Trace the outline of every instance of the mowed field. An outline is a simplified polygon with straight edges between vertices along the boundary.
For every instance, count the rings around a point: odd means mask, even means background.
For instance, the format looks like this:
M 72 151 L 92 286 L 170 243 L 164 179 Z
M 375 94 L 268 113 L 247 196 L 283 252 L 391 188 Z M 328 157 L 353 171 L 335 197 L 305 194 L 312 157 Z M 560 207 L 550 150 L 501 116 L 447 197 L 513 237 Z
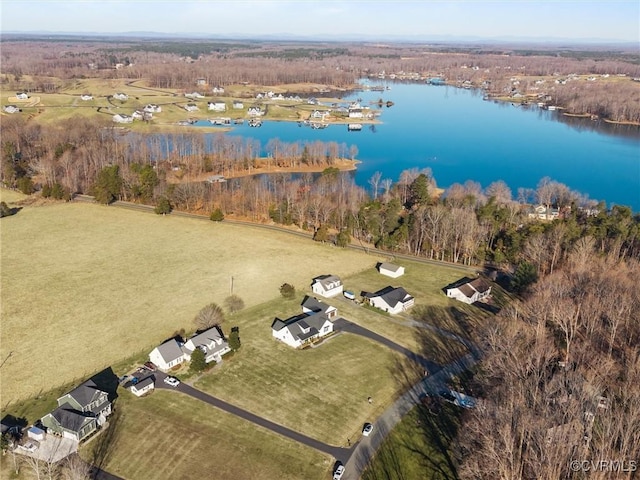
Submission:
M 328 478 L 334 461 L 331 457 L 280 436 L 206 404 L 176 392 L 158 390 L 143 398 L 136 398 L 128 392 L 122 392 L 117 404 L 120 418 L 107 462 L 103 467 L 109 472 L 127 479 L 144 480 L 169 479 L 198 480 L 211 478 L 245 480 L 301 479 L 318 480 Z M 87 459 L 91 458 L 90 452 L 83 452 Z M 91 449 L 93 445 L 89 443 L 84 449 Z
M 305 239 L 252 227 L 143 213 L 92 204 L 57 204 L 43 207 L 25 207 L 17 215 L 1 219 L 1 244 L 2 330 L 0 334 L 0 357 L 3 361 L 1 391 L 3 404 L 30 397 L 64 383 L 80 380 L 121 359 L 150 350 L 180 329 L 194 330 L 193 318 L 202 307 L 211 302 L 222 303 L 229 294 L 232 276 L 235 293 L 250 307 L 278 297 L 279 286 L 286 281 L 300 290 L 307 288 L 312 277 L 331 272 L 345 277 L 373 266 L 380 258 L 315 243 Z M 264 331 L 270 336 L 269 323 Z

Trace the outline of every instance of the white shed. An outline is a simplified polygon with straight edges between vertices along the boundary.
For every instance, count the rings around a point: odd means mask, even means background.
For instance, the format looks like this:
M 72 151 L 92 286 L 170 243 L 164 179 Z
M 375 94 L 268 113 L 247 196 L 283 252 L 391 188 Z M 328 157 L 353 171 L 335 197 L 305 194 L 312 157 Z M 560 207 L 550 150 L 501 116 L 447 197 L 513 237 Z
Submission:
M 389 263 L 381 263 L 378 267 L 379 273 L 392 278 L 397 278 L 405 274 L 405 267 Z

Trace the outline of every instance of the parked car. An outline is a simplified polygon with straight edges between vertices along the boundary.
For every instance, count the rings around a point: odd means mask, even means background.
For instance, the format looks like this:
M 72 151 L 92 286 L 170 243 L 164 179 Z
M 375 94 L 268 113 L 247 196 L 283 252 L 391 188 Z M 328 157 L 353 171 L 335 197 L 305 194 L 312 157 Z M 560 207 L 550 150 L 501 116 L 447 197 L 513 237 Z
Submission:
M 369 436 L 371 433 L 373 429 L 373 424 L 369 423 L 365 423 L 362 431 L 362 435 L 365 436 Z
M 144 366 L 145 368 L 151 371 L 155 371 L 157 368 L 152 362 L 148 361 L 144 363 Z
M 345 470 L 345 466 L 340 463 L 335 469 L 333 475 L 333 480 L 340 480 L 344 474 Z
M 164 383 L 168 384 L 169 386 L 176 387 L 180 384 L 180 382 L 177 378 L 169 376 L 168 376 L 164 379 Z

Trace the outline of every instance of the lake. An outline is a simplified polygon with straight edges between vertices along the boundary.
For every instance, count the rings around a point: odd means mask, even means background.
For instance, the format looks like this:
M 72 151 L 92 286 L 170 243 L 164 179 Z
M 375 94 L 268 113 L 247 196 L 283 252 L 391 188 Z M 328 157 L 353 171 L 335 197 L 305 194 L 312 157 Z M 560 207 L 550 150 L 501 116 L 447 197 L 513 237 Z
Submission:
M 251 128 L 247 124 L 235 126 L 229 134 L 258 139 L 263 146 L 273 137 L 286 142 L 322 140 L 357 145 L 361 162 L 355 175 L 356 183 L 369 189 L 368 179 L 378 170 L 387 178 L 397 181 L 402 170 L 430 167 L 438 185 L 445 188 L 455 182 L 476 181 L 484 187 L 496 180 L 504 180 L 511 188 L 515 198 L 518 187 L 535 188 L 541 178 L 548 176 L 594 199 L 629 206 L 635 211 L 640 211 L 640 127 L 615 125 L 572 117 L 534 107 L 525 108 L 502 102 L 483 101 L 481 92 L 451 87 L 419 84 L 385 83 L 392 89 L 385 91 L 363 91 L 350 93 L 344 100 L 361 99 L 363 106 L 380 98 L 395 102 L 391 108 L 381 107 L 381 123 L 371 127 L 364 125 L 362 131 L 349 132 L 346 125 L 332 125 L 325 129 L 316 130 L 293 123 L 265 121 L 261 128 Z

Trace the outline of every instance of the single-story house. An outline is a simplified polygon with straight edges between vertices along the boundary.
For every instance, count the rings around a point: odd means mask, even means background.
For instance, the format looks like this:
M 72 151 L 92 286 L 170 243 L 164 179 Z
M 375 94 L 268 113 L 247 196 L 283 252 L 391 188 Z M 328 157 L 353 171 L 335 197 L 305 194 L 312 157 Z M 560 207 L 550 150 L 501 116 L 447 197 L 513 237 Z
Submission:
M 153 349 L 149 356 L 150 361 L 157 366 L 159 370 L 166 372 L 172 368 L 180 364 L 184 361 L 184 353 L 178 341 L 174 338 Z
M 284 321 L 276 318 L 272 324 L 272 336 L 279 340 L 294 348 L 298 348 L 314 339 L 327 335 L 333 331 L 333 324 L 329 318 L 324 313 L 319 312 L 310 314 L 303 314 L 292 317 Z
M 213 327 L 205 331 L 190 338 L 182 347 L 185 361 L 190 361 L 192 352 L 197 348 L 201 349 L 205 355 L 205 361 L 208 363 L 212 361 L 221 362 L 223 355 L 231 351 L 228 343 L 225 339 L 218 327 Z
M 134 120 L 143 120 L 145 115 L 145 112 L 138 110 L 137 110 L 131 115 Z
M 303 313 L 309 314 L 316 313 L 321 313 L 325 315 L 330 319 L 336 318 L 337 314 L 337 308 L 327 304 L 313 297 L 305 296 L 301 305 Z
M 327 298 L 339 295 L 343 292 L 343 285 L 339 277 L 332 275 L 322 275 L 314 278 L 311 286 L 313 293 L 320 295 Z
M 414 299 L 404 288 L 400 287 L 395 288 L 391 286 L 388 286 L 374 293 L 365 293 L 364 297 L 369 304 L 386 312 L 393 314 L 397 314 L 408 309 L 414 305 Z
M 20 112 L 20 109 L 15 105 L 7 105 L 3 107 L 4 112 L 11 113 L 11 114 Z
M 208 102 L 208 110 L 217 111 L 226 111 L 226 106 L 225 102 Z
M 114 98 L 118 100 L 124 101 L 128 100 L 129 96 L 128 95 L 124 93 L 118 92 L 113 95 Z
M 139 397 L 149 392 L 155 388 L 155 378 L 152 376 L 148 376 L 130 387 L 131 392 L 135 395 Z
M 84 101 L 88 101 L 93 100 L 93 96 L 90 94 L 83 94 L 79 97 Z
M 212 93 L 217 94 L 223 94 L 225 90 L 224 89 L 223 87 L 217 86 L 212 88 Z
M 27 93 L 23 92 L 17 92 L 16 94 L 16 98 L 19 100 L 27 100 L 29 97 Z
M 484 280 L 480 278 L 473 279 L 473 280 L 466 277 L 451 285 L 445 287 L 445 290 L 447 297 L 456 299 L 465 303 L 469 304 L 486 299 L 491 294 L 491 286 Z
M 327 111 L 324 111 L 314 110 L 311 115 L 311 118 L 316 119 L 323 119 L 331 113 Z
M 113 122 L 118 123 L 132 123 L 133 121 L 133 117 L 125 114 L 115 114 L 113 117 Z
M 185 93 L 185 97 L 194 99 L 198 99 L 205 98 L 204 95 L 203 95 L 198 92 L 193 92 L 191 93 Z
M 234 101 L 232 104 L 233 109 L 243 109 L 244 107 L 244 106 L 243 102 L 238 101 Z
M 265 114 L 263 113 L 259 107 L 249 107 L 247 113 L 250 116 L 261 116 Z
M 199 110 L 198 106 L 195 104 L 194 104 L 191 103 L 184 106 L 185 110 L 191 112 Z
M 143 110 L 146 112 L 151 113 L 160 113 L 162 110 L 161 106 L 160 106 L 156 104 L 149 104 L 145 106 Z
M 405 274 L 405 270 L 403 266 L 400 266 L 390 263 L 385 262 L 378 265 L 378 269 L 379 273 L 392 278 L 397 278 Z
M 48 432 L 80 441 L 92 433 L 106 421 L 106 417 L 111 414 L 111 403 L 108 397 L 108 393 L 100 389 L 93 380 L 88 380 L 75 389 L 57 399 L 58 407 L 54 410 L 41 418 L 41 422 Z

